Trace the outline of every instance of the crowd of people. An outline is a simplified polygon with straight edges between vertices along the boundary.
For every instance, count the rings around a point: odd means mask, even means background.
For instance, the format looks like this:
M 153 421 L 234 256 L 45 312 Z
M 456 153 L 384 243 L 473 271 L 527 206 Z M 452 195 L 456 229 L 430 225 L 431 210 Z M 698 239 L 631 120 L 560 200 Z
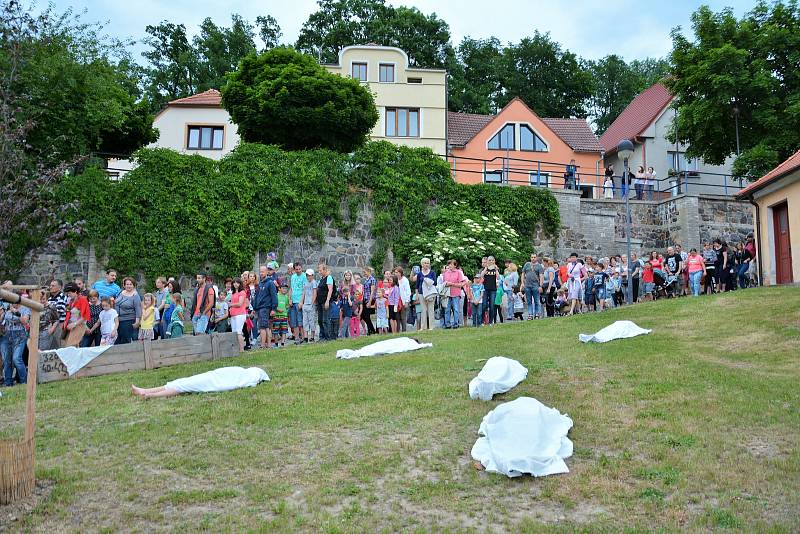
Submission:
M 696 296 L 745 288 L 753 283 L 756 250 L 752 234 L 743 242 L 730 247 L 722 238 L 704 243 L 701 249 L 684 250 L 678 245 L 668 247 L 664 253 L 653 251 L 643 257 L 619 255 L 596 259 L 572 254 L 563 261 L 531 255 L 521 268 L 507 259 L 502 269 L 493 256 L 484 257 L 471 278 L 453 258 L 437 273 L 427 257 L 408 271 L 400 265 L 377 276 L 369 266 L 357 273 L 347 270 L 337 279 L 324 262 L 314 268 L 305 268 L 300 260 L 289 264 L 282 271 L 276 260 L 216 284 L 213 277 L 197 273 L 193 290 L 184 290 L 175 278 L 156 278 L 154 292 L 139 292 L 135 278 L 124 277 L 118 286 L 116 270 L 110 269 L 89 288 L 79 276 L 65 286 L 58 280 L 51 280 L 39 296 L 44 307 L 39 319 L 39 349 L 46 350 L 66 346 L 88 347 L 182 337 L 190 324 L 193 335 L 221 332 L 237 332 L 241 351 L 368 335 L 440 328 L 478 327 L 507 321 L 530 320 L 606 309 L 663 297 Z M 5 386 L 27 381 L 26 350 L 31 314 L 25 306 L 4 303 L 0 315 L 0 340 Z

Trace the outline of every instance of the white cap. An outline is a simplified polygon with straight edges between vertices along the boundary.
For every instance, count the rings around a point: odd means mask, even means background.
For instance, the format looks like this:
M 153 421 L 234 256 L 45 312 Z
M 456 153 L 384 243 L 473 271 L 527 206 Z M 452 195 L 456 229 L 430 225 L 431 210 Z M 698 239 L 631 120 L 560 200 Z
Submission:
M 305 272 L 306 275 L 314 275 L 314 270 L 310 268 L 308 268 Z

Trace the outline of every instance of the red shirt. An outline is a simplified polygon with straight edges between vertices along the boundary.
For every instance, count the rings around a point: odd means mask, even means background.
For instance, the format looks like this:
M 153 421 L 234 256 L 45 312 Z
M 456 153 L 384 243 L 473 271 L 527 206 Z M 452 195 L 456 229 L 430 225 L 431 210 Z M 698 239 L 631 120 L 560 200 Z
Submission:
M 81 316 L 84 320 L 88 321 L 91 317 L 88 299 L 84 295 L 79 295 L 74 303 L 69 304 L 64 324 L 65 328 L 70 321 L 71 310 L 74 308 L 77 308 Z
M 653 259 L 649 260 L 651 265 L 654 270 L 663 270 L 663 264 L 661 260 L 659 259 Z
M 654 281 L 654 272 L 652 268 L 645 268 L 643 271 L 642 275 L 642 279 L 644 283 L 653 283 Z

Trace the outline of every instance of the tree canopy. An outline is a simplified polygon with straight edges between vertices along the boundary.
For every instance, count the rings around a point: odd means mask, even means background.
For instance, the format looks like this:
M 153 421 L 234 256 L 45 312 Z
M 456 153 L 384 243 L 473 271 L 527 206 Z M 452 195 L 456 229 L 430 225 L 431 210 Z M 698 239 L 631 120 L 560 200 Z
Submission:
M 737 19 L 730 8 L 716 13 L 704 5 L 692 15 L 693 39 L 688 39 L 677 30 L 673 31 L 672 75 L 667 81 L 668 88 L 677 96 L 677 118 L 672 137 L 689 144 L 688 156 L 702 158 L 711 164 L 721 164 L 728 157 L 736 153 L 736 122 L 738 118 L 740 153 L 734 162 L 734 175 L 758 178 L 800 148 L 800 8 L 796 2 L 768 4 L 762 1 L 741 19 Z
M 357 81 L 327 72 L 314 58 L 287 47 L 280 47 L 259 54 L 251 53 L 243 58 L 237 70 L 228 75 L 228 83 L 222 88 L 222 103 L 238 126 L 238 132 L 245 141 L 277 145 L 290 150 L 313 148 L 327 148 L 347 153 L 365 142 L 378 117 L 372 94 Z

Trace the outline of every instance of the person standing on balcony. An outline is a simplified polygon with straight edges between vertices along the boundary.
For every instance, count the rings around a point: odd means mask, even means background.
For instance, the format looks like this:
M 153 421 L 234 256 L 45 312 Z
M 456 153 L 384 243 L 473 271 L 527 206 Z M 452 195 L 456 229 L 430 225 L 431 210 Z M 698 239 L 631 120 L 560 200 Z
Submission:
M 575 159 L 571 159 L 570 164 L 566 166 L 566 171 L 564 175 L 565 182 L 564 187 L 566 189 L 577 190 L 577 168 Z
M 635 200 L 643 200 L 643 192 L 646 181 L 645 168 L 641 165 L 637 167 L 637 171 L 634 176 L 633 184 L 635 189 Z
M 653 167 L 650 165 L 647 169 L 645 181 L 645 191 L 647 200 L 654 201 L 654 195 L 656 179 L 656 173 Z

